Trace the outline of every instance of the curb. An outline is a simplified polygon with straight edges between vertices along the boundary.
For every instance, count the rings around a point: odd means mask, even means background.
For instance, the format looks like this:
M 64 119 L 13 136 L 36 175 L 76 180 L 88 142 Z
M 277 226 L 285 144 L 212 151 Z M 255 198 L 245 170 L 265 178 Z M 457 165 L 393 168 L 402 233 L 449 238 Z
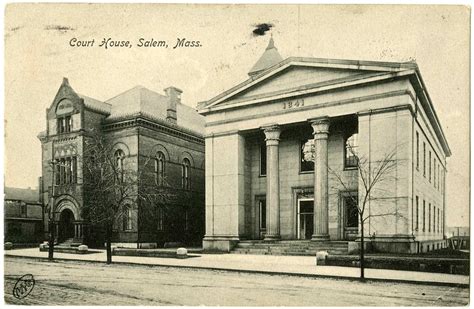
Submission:
M 239 269 L 225 268 L 201 266 L 172 265 L 160 264 L 150 264 L 135 262 L 114 261 L 112 264 L 126 265 L 127 266 L 174 268 L 221 271 L 242 273 L 257 274 L 287 276 L 297 277 L 330 279 L 354 281 L 361 281 L 359 277 L 332 275 L 315 274 L 282 272 L 278 272 L 257 270 Z M 469 288 L 471 284 L 467 283 L 440 282 L 434 281 L 423 281 L 387 278 L 367 278 L 367 276 L 363 282 L 385 282 L 398 283 L 422 285 L 431 285 L 452 287 Z M 71 258 L 73 259 L 61 258 L 54 258 L 53 263 L 58 261 L 65 262 L 69 261 L 96 264 L 107 264 L 103 261 L 86 260 Z M 37 260 L 43 262 L 49 262 L 48 257 L 35 257 L 12 255 L 4 254 L 5 257 Z

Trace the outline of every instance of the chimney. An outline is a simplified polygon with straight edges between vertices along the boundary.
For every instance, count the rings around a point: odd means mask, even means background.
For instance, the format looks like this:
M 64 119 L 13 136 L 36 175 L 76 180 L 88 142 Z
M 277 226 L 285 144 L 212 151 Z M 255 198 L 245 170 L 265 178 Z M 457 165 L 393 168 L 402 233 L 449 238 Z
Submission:
M 38 179 L 38 188 L 39 198 L 39 202 L 43 204 L 43 178 L 40 176 Z
M 172 123 L 176 124 L 177 122 L 177 104 L 182 102 L 181 101 L 181 96 L 182 90 L 172 86 L 165 89 L 164 90 L 168 98 L 167 115 L 166 120 Z

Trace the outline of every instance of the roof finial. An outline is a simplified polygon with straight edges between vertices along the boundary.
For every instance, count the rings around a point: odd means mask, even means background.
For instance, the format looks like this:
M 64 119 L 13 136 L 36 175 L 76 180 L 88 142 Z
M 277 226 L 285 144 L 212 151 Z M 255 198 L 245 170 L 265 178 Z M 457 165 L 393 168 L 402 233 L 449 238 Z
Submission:
M 275 48 L 274 43 L 273 37 L 271 33 L 271 37 L 269 41 L 268 45 L 266 49 L 267 50 Z
M 67 77 L 63 77 L 63 80 L 62 84 L 65 85 L 69 85 L 69 82 Z

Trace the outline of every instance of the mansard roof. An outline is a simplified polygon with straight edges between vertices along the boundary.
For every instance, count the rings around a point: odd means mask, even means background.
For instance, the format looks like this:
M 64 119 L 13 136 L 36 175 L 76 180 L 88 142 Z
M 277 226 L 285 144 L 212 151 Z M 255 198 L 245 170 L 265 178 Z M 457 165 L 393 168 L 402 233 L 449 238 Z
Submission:
M 104 102 L 75 92 L 69 84 L 68 78 L 64 78 L 61 86 L 53 102 L 57 102 L 66 96 L 71 96 L 81 98 L 86 108 L 93 111 L 106 115 L 106 120 L 109 124 L 114 121 L 120 121 L 128 117 L 132 117 L 137 114 L 148 115 L 153 119 L 161 119 L 165 121 L 167 117 L 167 111 L 170 98 L 141 86 L 137 86 L 126 91 Z M 174 127 L 191 131 L 200 135 L 204 135 L 204 117 L 197 113 L 196 109 L 181 103 L 176 104 L 177 123 Z M 41 139 L 41 132 L 39 136 Z
M 107 114 L 110 114 L 111 110 L 111 105 L 105 102 L 100 101 L 96 99 L 83 95 L 78 93 L 78 96 L 83 99 L 84 103 L 85 106 L 90 109 L 96 111 Z
M 154 118 L 166 120 L 169 97 L 158 93 L 141 86 L 136 86 L 106 101 L 106 102 L 112 106 L 110 115 L 105 119 L 109 122 L 138 114 L 145 114 Z M 181 103 L 176 103 L 177 124 L 178 126 L 191 130 L 200 134 L 204 134 L 204 117 L 198 114 L 196 110 L 189 106 Z

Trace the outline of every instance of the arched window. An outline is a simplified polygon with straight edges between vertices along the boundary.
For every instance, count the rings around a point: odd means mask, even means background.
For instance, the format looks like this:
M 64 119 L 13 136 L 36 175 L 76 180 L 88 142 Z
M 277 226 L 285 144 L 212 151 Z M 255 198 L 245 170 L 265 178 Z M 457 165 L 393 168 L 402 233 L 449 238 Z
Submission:
M 301 157 L 300 166 L 300 172 L 310 172 L 314 171 L 314 151 L 315 153 L 314 145 L 314 141 L 311 137 L 311 139 L 307 139 L 302 141 L 300 147 L 300 159 Z
M 354 133 L 346 139 L 345 144 L 345 166 L 346 168 L 350 168 L 357 167 L 358 161 L 358 134 Z
M 117 179 L 121 182 L 123 182 L 124 175 L 123 166 L 123 162 L 125 155 L 123 151 L 119 149 L 119 150 L 116 151 L 114 155 L 115 159 L 115 163 L 117 172 L 116 175 Z
M 190 176 L 189 178 L 190 172 L 190 162 L 186 157 L 183 161 L 182 166 L 182 185 L 183 189 L 185 189 L 189 190 L 190 188 Z
M 156 157 L 154 161 L 155 161 L 154 167 L 155 183 L 159 186 L 163 186 L 164 182 L 164 175 L 165 161 L 165 157 L 163 153 L 162 152 L 158 152 Z
M 123 231 L 131 230 L 132 228 L 132 209 L 130 205 L 125 205 L 124 208 L 124 210 L 122 218 L 123 219 L 122 224 Z

